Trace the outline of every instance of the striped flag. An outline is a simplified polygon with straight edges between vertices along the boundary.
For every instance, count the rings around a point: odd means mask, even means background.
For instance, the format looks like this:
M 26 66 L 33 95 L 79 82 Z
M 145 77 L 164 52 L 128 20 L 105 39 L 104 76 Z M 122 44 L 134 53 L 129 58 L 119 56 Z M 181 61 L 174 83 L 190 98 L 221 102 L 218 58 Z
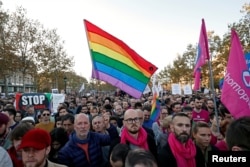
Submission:
M 129 46 L 119 39 L 106 32 L 100 28 L 86 20 L 84 20 L 85 27 L 91 54 L 92 62 L 93 66 L 92 71 L 92 77 L 109 83 L 136 98 L 140 98 L 142 95 L 151 77 L 157 69 L 157 67 L 148 61 L 143 58 L 133 50 Z
M 158 84 L 157 86 L 156 82 L 154 78 L 153 83 L 152 91 L 153 93 L 152 105 L 150 119 L 154 121 L 157 121 L 160 115 L 160 111 L 161 103 L 159 97 L 159 93 Z

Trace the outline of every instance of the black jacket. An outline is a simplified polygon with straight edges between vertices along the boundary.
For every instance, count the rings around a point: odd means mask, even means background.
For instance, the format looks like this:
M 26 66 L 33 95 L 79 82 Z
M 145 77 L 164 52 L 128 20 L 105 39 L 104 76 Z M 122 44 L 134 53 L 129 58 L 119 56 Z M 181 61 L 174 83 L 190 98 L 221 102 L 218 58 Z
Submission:
M 177 167 L 177 163 L 175 158 L 170 147 L 169 143 L 167 143 L 160 151 L 158 155 L 158 167 L 166 167 L 166 165 L 170 167 Z M 196 145 L 196 154 L 195 158 L 196 162 L 196 167 L 205 167 L 205 160 L 201 150 Z

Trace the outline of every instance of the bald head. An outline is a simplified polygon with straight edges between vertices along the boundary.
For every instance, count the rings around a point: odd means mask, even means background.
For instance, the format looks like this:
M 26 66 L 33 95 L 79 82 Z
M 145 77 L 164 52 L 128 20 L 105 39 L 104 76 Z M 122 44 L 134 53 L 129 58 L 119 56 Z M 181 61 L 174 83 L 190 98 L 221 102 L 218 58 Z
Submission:
M 139 112 L 138 114 L 137 110 L 133 109 L 129 109 L 125 111 L 124 116 L 125 121 L 127 118 L 134 117 L 139 117 Z

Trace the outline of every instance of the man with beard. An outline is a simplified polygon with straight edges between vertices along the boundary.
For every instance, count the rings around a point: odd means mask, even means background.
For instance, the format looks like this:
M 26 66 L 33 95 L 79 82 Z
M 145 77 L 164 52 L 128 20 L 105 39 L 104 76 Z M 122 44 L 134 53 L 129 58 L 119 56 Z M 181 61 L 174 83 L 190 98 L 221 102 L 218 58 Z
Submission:
M 207 99 L 206 101 L 206 105 L 207 109 L 210 114 L 213 113 L 214 113 L 215 109 L 214 104 L 214 100 L 212 99 Z
M 123 126 L 124 112 L 124 111 L 121 105 L 119 105 L 119 104 L 115 106 L 115 109 L 113 115 L 117 117 L 117 123 L 119 128 L 121 128 Z
M 194 122 L 201 121 L 205 121 L 203 122 L 209 123 L 210 119 L 209 114 L 209 112 L 203 109 L 202 110 L 202 105 L 203 103 L 201 97 L 195 97 L 195 106 L 192 113 L 192 118 Z
M 128 144 L 131 149 L 141 148 L 149 151 L 154 155 L 156 156 L 157 154 L 157 148 L 155 142 L 154 137 L 153 137 L 147 133 L 147 132 L 144 128 L 143 129 L 140 121 L 141 117 L 139 111 L 138 111 L 134 109 L 129 109 L 125 112 L 124 117 L 123 124 L 124 126 L 121 132 L 121 139 L 120 143 L 124 144 Z
M 24 166 L 25 167 L 65 167 L 64 165 L 60 165 L 49 161 L 47 158 L 51 148 L 50 146 L 51 142 L 51 138 L 49 133 L 46 131 L 42 129 L 36 128 L 38 129 L 32 129 L 27 132 L 22 138 L 21 145 L 20 143 L 19 149 L 21 152 L 22 159 Z
M 165 167 L 167 163 L 167 165 L 173 167 L 204 167 L 205 165 L 205 161 L 203 155 L 201 151 L 193 142 L 190 137 L 191 127 L 191 122 L 189 117 L 184 113 L 176 113 L 178 114 L 173 115 L 171 127 L 171 131 L 172 131 L 169 135 L 167 144 L 160 150 L 158 157 L 158 166 L 161 167 Z

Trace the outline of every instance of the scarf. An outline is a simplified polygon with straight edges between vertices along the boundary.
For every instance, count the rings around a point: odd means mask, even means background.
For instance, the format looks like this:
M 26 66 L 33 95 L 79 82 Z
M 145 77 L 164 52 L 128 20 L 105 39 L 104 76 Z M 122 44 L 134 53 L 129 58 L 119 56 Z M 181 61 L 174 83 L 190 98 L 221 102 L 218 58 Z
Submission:
M 173 133 L 170 133 L 168 140 L 169 145 L 176 160 L 177 164 L 178 167 L 196 167 L 196 163 L 195 159 L 196 153 L 196 149 L 195 145 L 190 138 L 185 144 L 185 146 L 180 142 L 178 141 Z
M 82 140 L 77 137 L 75 132 L 73 132 L 73 134 L 69 137 L 72 138 L 73 142 L 85 152 L 86 158 L 88 162 L 89 163 L 90 163 L 90 159 L 88 149 L 88 145 L 89 147 L 88 143 L 90 142 L 90 133 L 92 132 L 88 132 L 87 138 Z
M 74 143 L 80 144 L 84 144 L 89 143 L 90 137 L 90 131 L 88 134 L 86 139 L 82 140 L 77 137 L 75 132 L 74 132 L 70 135 L 69 139 L 70 137 L 72 139 Z
M 121 142 L 122 144 L 126 144 L 127 141 L 132 144 L 137 146 L 146 150 L 149 150 L 147 140 L 147 132 L 141 127 L 138 132 L 138 136 L 137 139 L 136 139 L 130 135 L 127 129 L 128 128 L 124 128 L 122 131 L 121 136 Z

